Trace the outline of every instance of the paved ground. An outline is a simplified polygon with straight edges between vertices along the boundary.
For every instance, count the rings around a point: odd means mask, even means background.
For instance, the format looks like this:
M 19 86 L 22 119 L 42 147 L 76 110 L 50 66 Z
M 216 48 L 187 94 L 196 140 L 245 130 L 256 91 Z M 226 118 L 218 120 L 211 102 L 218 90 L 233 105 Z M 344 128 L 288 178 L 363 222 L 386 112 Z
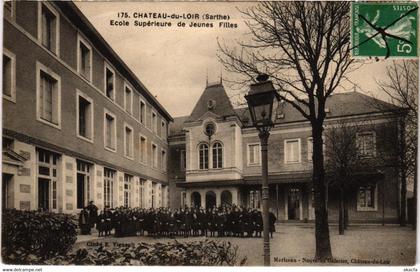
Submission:
M 350 226 L 345 235 L 343 236 L 338 235 L 337 226 L 332 225 L 330 229 L 331 242 L 334 259 L 329 262 L 328 265 L 402 265 L 407 266 L 415 264 L 416 233 L 410 227 L 388 226 L 378 226 L 374 225 L 360 226 Z M 285 265 L 326 265 L 321 263 L 312 263 L 315 250 L 314 225 L 292 225 L 282 224 L 277 226 L 277 231 L 274 236 L 270 241 L 271 251 L 271 261 L 272 265 L 280 266 Z M 213 238 L 228 240 L 239 246 L 238 254 L 240 258 L 247 257 L 247 265 L 262 265 L 263 261 L 262 252 L 262 238 Z M 174 239 L 164 238 L 156 239 L 148 237 L 132 237 L 116 238 L 112 237 L 100 238 L 95 234 L 88 236 L 79 236 L 74 249 L 86 246 L 95 242 L 102 242 L 106 241 L 111 243 L 116 242 L 122 243 L 139 242 L 168 242 Z M 198 237 L 182 238 L 178 237 L 177 241 L 205 239 L 204 237 Z

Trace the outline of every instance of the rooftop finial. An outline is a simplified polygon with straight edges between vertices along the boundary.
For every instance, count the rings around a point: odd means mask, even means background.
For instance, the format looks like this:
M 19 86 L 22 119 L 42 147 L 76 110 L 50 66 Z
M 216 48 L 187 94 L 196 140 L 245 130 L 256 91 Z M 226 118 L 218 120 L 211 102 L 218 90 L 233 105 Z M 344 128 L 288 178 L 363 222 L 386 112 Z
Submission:
M 220 74 L 220 84 L 222 85 L 223 80 L 223 76 L 222 71 L 223 71 L 221 67 Z
M 208 67 L 206 70 L 206 87 L 208 87 Z

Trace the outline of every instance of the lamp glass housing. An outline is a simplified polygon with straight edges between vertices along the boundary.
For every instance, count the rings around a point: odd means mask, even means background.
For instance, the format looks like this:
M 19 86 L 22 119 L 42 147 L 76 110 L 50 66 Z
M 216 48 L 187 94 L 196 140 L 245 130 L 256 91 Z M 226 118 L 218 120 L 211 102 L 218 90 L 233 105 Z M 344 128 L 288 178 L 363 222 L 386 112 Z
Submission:
M 252 121 L 254 127 L 258 128 L 267 127 L 271 127 L 275 124 L 276 115 L 279 99 L 277 92 L 273 88 L 267 91 L 255 93 L 251 93 L 246 96 L 245 97 L 248 103 L 249 108 Z

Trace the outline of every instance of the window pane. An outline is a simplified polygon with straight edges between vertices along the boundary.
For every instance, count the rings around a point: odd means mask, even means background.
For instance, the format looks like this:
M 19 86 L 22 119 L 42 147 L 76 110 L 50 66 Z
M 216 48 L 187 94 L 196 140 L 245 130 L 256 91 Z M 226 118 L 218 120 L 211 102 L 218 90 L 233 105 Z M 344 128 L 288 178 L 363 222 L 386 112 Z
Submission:
M 12 93 L 12 59 L 7 56 L 3 54 L 3 94 L 6 95 L 10 97 L 12 95 L 11 91 Z
M 42 175 L 49 176 L 50 174 L 50 169 L 49 167 L 39 166 L 39 174 Z
M 365 188 L 361 187 L 363 188 L 360 188 L 359 193 L 359 203 L 360 207 L 366 207 L 366 204 L 365 199 L 366 201 L 365 194 Z
M 145 109 L 145 105 L 141 100 L 140 102 L 140 122 L 144 124 L 145 116 L 146 112 Z
M 79 45 L 80 55 L 79 63 L 80 67 L 80 74 L 87 79 L 90 79 L 90 68 L 91 70 L 90 63 L 90 53 L 91 55 L 90 49 L 81 42 L 80 43 Z
M 42 6 L 41 31 L 41 41 L 44 46 L 48 49 L 55 52 L 56 48 L 55 47 L 55 42 L 56 32 L 55 34 L 56 26 L 56 18 L 54 14 L 44 5 Z
M 249 161 L 251 164 L 256 163 L 254 155 L 254 145 L 250 145 L 249 148 Z
M 298 162 L 299 158 L 299 151 L 298 153 L 299 147 L 297 139 L 292 141 L 287 141 L 286 144 L 286 161 L 289 162 Z
M 131 103 L 132 105 L 131 98 L 132 94 L 130 89 L 126 87 L 125 90 L 125 110 L 131 113 L 132 109 L 131 108 Z
M 40 96 L 39 101 L 40 99 L 40 117 L 45 120 L 57 124 L 58 122 L 58 95 L 55 87 L 57 83 L 55 79 L 51 78 L 50 76 L 45 73 L 41 71 L 40 80 Z
M 200 165 L 200 169 L 208 169 L 208 146 L 204 144 L 202 144 L 201 146 L 200 144 L 199 151 Z
M 180 162 L 181 166 L 181 170 L 185 170 L 186 168 L 186 152 L 185 150 L 181 150 L 181 157 Z
M 89 138 L 91 138 L 90 125 L 91 125 L 90 114 L 90 106 L 91 106 L 90 102 L 83 98 L 84 97 L 79 97 L 79 135 Z
M 114 83 L 114 74 L 108 69 L 106 69 L 106 93 L 107 97 L 113 99 Z
M 105 144 L 106 142 L 106 147 L 113 149 L 115 148 L 114 145 L 114 124 L 114 118 L 108 115 L 106 115 L 106 135 Z

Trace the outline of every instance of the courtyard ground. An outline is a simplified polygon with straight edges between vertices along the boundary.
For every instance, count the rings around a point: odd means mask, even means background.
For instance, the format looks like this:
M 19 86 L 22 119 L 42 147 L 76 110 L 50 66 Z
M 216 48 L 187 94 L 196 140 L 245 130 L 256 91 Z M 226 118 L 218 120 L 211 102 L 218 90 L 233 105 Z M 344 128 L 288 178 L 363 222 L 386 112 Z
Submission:
M 338 235 L 337 225 L 330 226 L 330 231 L 333 259 L 325 263 L 313 263 L 315 249 L 314 226 L 307 224 L 292 225 L 288 224 L 277 224 L 275 236 L 270 240 L 271 256 L 271 265 L 276 266 L 291 265 L 295 266 L 306 265 L 397 265 L 410 266 L 415 264 L 416 246 L 416 233 L 410 227 L 367 225 L 350 226 L 344 235 Z M 210 238 L 220 240 L 227 240 L 238 246 L 238 260 L 247 257 L 246 265 L 258 266 L 263 264 L 262 251 L 263 247 L 262 238 Z M 92 245 L 96 242 L 121 243 L 145 242 L 149 243 L 162 242 L 169 242 L 175 240 L 169 238 L 135 237 L 116 238 L 112 237 L 102 238 L 95 234 L 87 236 L 79 236 L 73 250 Z M 178 242 L 205 239 L 205 237 L 191 237 L 187 238 L 177 237 Z

